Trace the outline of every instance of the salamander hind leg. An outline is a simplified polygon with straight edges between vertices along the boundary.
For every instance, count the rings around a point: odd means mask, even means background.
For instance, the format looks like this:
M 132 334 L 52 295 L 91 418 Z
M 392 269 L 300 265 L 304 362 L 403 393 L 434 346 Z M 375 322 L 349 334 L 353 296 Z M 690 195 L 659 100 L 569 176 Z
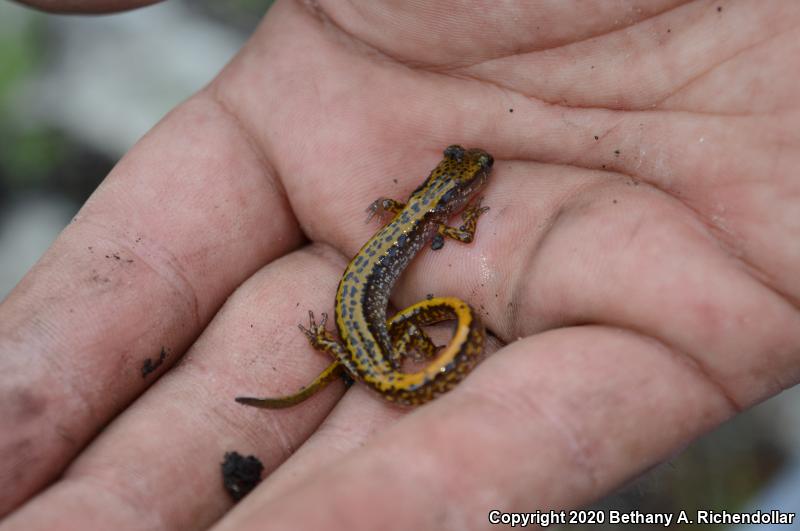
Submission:
M 436 345 L 422 328 L 410 318 L 399 322 L 395 321 L 389 325 L 389 332 L 392 342 L 392 359 L 396 368 L 400 367 L 403 357 L 409 357 L 416 362 L 423 361 L 432 358 L 436 353 L 440 347 Z
M 307 337 L 311 345 L 316 349 L 326 352 L 334 357 L 334 361 L 309 384 L 305 386 L 295 393 L 284 397 L 269 398 L 235 397 L 236 402 L 256 407 L 270 409 L 277 409 L 289 407 L 300 403 L 328 385 L 332 380 L 346 375 L 345 368 L 338 360 L 343 348 L 334 335 L 324 328 L 327 321 L 327 314 L 323 313 L 320 323 L 316 323 L 313 312 L 309 311 L 309 328 L 298 325 L 301 330 Z
M 454 239 L 463 243 L 470 243 L 474 238 L 476 230 L 478 218 L 490 209 L 481 205 L 482 198 L 479 198 L 464 210 L 461 216 L 464 223 L 457 228 L 444 224 L 439 225 L 437 233 L 432 240 L 431 247 L 434 251 L 442 248 L 444 244 L 444 238 Z
M 298 324 L 299 329 L 305 334 L 308 339 L 311 346 L 318 350 L 329 353 L 335 359 L 339 359 L 340 354 L 343 352 L 343 346 L 333 334 L 325 328 L 328 318 L 328 313 L 321 313 L 322 318 L 319 324 L 316 323 L 313 312 L 309 310 L 309 327 L 307 328 L 300 324 Z
M 398 312 L 388 320 L 388 328 L 393 347 L 391 356 L 396 368 L 399 368 L 403 358 L 408 357 L 414 361 L 422 361 L 434 358 L 444 346 L 437 346 L 424 330 L 423 327 L 458 318 L 453 309 L 454 303 L 452 298 L 436 298 L 421 301 Z
M 389 214 L 396 215 L 402 211 L 406 204 L 389 198 L 380 197 L 373 202 L 366 210 L 368 215 L 365 222 L 368 223 L 373 217 L 377 216 L 381 219 L 383 219 Z
M 398 372 L 390 382 L 388 394 L 390 400 L 400 403 L 410 405 L 423 403 L 449 390 L 465 377 L 483 356 L 485 333 L 483 326 L 474 311 L 467 303 L 452 297 L 438 297 L 419 302 L 407 308 L 390 318 L 388 323 L 391 332 L 394 328 L 396 322 L 398 327 L 405 326 L 405 321 L 411 321 L 415 327 L 422 327 L 449 320 L 456 319 L 455 335 L 446 346 L 437 350 L 427 366 L 420 370 L 412 373 Z M 399 327 L 398 337 L 404 337 Z

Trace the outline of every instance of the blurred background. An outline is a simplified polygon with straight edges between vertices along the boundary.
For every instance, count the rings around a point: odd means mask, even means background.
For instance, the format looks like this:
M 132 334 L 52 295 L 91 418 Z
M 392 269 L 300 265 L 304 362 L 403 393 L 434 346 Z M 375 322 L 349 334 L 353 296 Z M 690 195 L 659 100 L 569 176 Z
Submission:
M 0 297 L 1 301 L 46 249 L 118 159 L 169 110 L 211 80 L 248 37 L 270 5 L 269 1 L 233 0 L 218 2 L 210 0 L 172 1 L 125 14 L 94 17 L 46 15 L 0 0 Z M 737 417 L 625 488 L 592 507 L 624 511 L 671 512 L 700 509 L 738 511 L 800 510 L 800 385 Z M 761 525 L 758 529 L 800 530 L 800 521 L 788 526 Z M 705 526 L 709 529 L 728 529 L 724 526 Z

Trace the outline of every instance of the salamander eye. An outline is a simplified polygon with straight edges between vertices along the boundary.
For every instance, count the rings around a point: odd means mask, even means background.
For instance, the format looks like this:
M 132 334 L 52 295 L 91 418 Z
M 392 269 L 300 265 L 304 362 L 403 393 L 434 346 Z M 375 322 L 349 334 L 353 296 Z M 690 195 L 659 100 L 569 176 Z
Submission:
M 494 160 L 492 156 L 488 154 L 481 155 L 481 156 L 479 160 L 480 164 L 485 168 L 490 168 L 493 166 Z
M 459 145 L 452 145 L 447 147 L 444 151 L 444 156 L 449 159 L 455 159 L 458 163 L 462 161 L 465 153 L 465 149 Z

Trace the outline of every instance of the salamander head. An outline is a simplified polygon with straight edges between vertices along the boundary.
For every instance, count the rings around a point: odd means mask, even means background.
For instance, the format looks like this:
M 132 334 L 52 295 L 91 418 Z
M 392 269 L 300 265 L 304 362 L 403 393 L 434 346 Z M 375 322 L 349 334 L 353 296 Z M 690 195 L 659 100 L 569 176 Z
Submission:
M 445 160 L 453 160 L 460 164 L 465 163 L 472 165 L 478 165 L 487 170 L 491 168 L 494 162 L 493 157 L 483 150 L 478 148 L 474 148 L 467 150 L 458 145 L 452 145 L 447 147 L 444 151 Z
M 444 158 L 434 170 L 424 185 L 417 191 L 421 193 L 432 193 L 435 198 L 433 207 L 437 211 L 448 215 L 462 208 L 473 194 L 485 184 L 494 161 L 492 156 L 485 151 L 477 148 L 467 149 L 457 145 L 451 145 L 444 150 Z

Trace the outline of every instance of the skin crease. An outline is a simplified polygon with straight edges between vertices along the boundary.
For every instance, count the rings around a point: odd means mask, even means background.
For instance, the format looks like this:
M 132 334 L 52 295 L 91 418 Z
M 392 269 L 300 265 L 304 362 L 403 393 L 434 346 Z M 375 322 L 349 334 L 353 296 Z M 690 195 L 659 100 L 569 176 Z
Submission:
M 596 500 L 675 452 L 722 421 L 800 381 L 800 247 L 799 117 L 800 3 L 756 0 L 617 2 L 339 2 L 277 2 L 250 41 L 211 85 L 168 115 L 125 156 L 37 265 L 0 306 L 0 509 L 7 515 L 0 530 L 83 528 L 165 529 L 484 529 L 489 510 L 566 509 Z M 309 310 L 329 312 L 344 263 L 378 227 L 364 224 L 364 208 L 379 195 L 403 199 L 436 164 L 444 147 L 453 143 L 485 149 L 496 158 L 474 243 L 421 252 L 391 296 L 397 308 L 433 294 L 459 297 L 475 306 L 495 342 L 496 352 L 451 392 L 419 409 L 398 409 L 358 385 L 346 392 L 338 381 L 296 408 L 271 412 L 240 406 L 232 398 L 245 392 L 277 397 L 305 385 L 328 363 L 295 328 Z M 218 463 L 229 449 L 259 456 L 270 476 L 234 509 L 222 489 Z M 140 366 L 164 347 L 169 355 L 158 370 L 143 380 Z

